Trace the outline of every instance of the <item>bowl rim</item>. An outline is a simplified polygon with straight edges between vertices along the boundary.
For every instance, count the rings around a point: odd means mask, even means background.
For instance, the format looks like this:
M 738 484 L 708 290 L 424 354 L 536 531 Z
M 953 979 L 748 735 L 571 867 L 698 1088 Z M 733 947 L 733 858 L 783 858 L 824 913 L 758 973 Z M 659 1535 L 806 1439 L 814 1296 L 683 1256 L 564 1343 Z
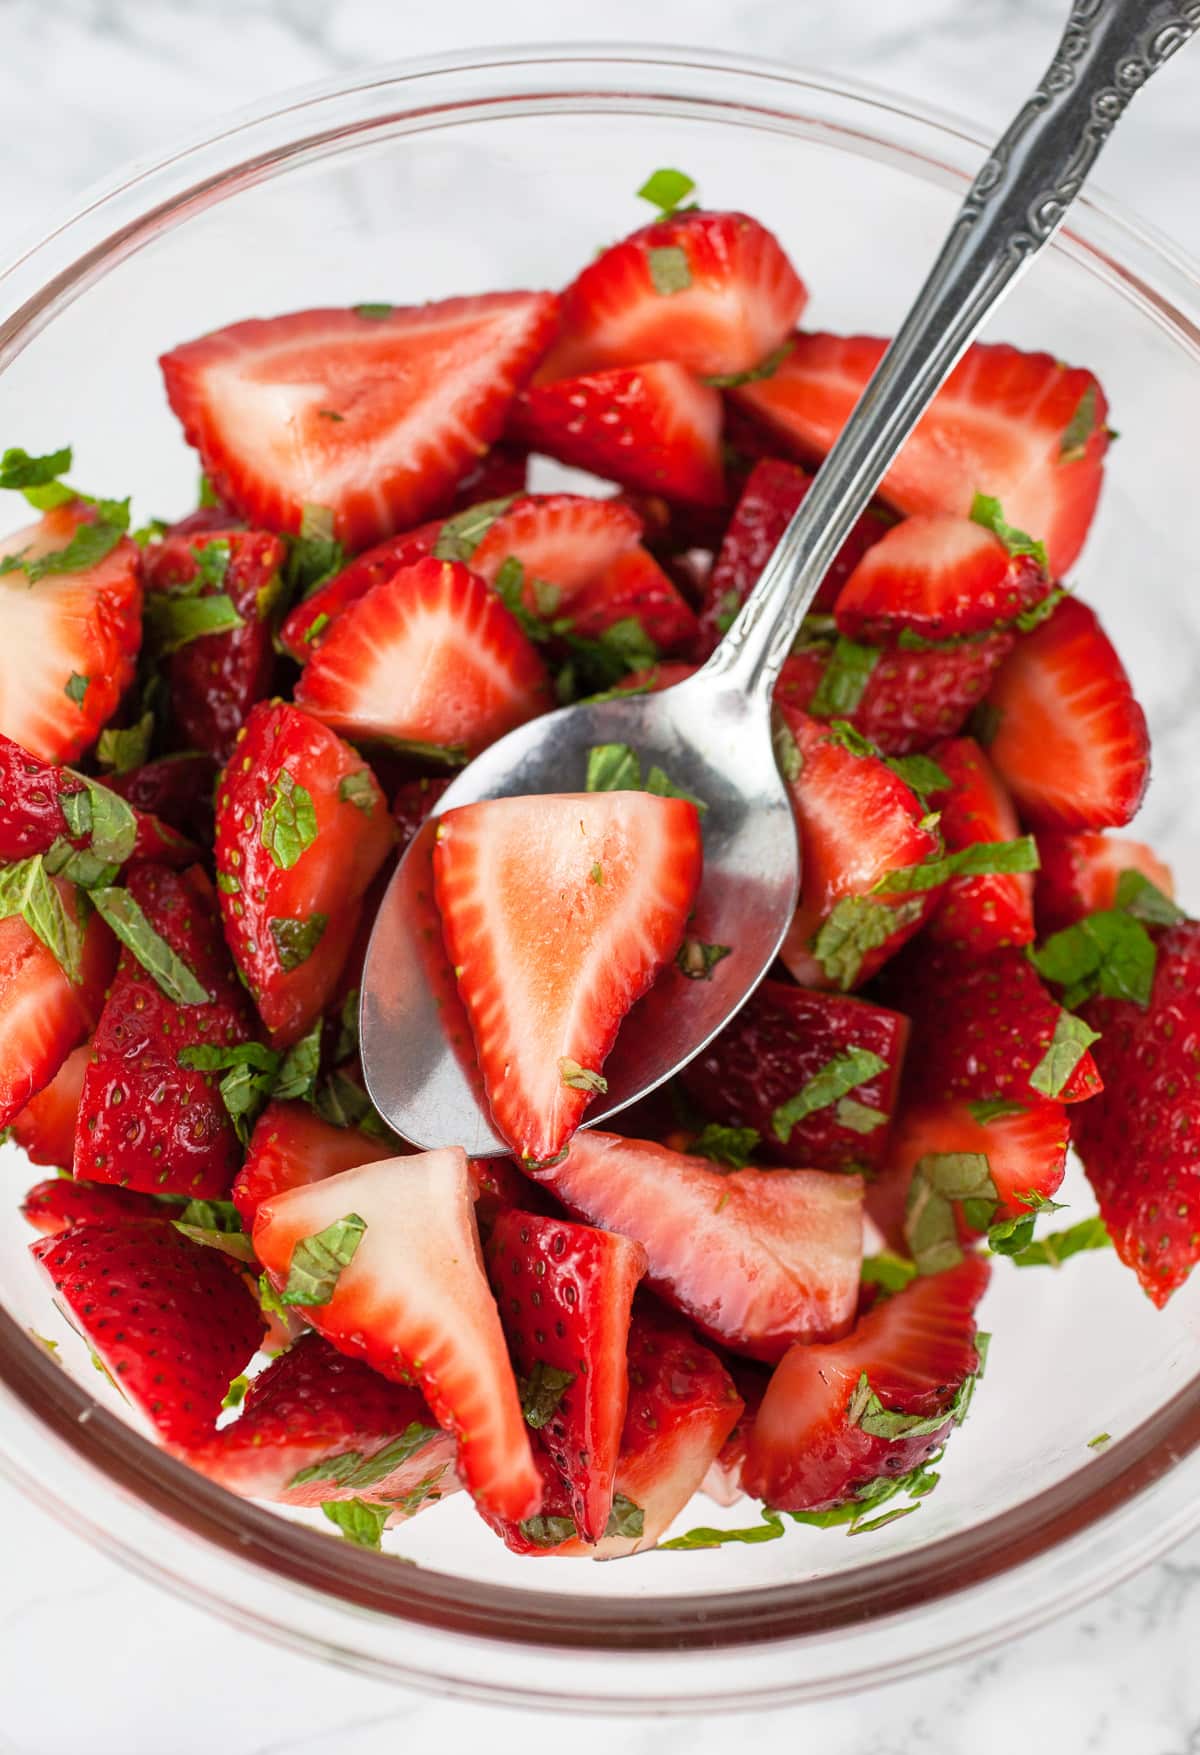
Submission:
M 1200 1447 L 1200 1373 L 1123 1439 L 1009 1514 L 1002 1538 L 982 1525 L 940 1539 L 918 1551 L 808 1581 L 749 1590 L 638 1599 L 509 1589 L 404 1566 L 400 1593 L 395 1558 L 355 1550 L 232 1496 L 187 1469 L 103 1408 L 0 1308 L 0 1409 L 0 1470 L 35 1497 L 69 1504 L 76 1527 L 143 1573 L 277 1638 L 337 1661 L 422 1685 L 523 1702 L 563 1699 L 602 1710 L 773 1705 L 891 1680 L 1024 1631 L 1134 1570 L 1200 1523 L 1182 1479 L 1188 1457 Z M 243 109 L 182 147 L 133 165 L 89 190 L 64 218 L 0 269 L 0 375 L 28 340 L 102 274 L 197 209 L 332 140 L 321 118 L 370 94 L 406 96 L 423 81 L 534 76 L 511 100 L 520 114 L 563 89 L 562 78 L 590 77 L 572 100 L 705 105 L 799 123 L 805 93 L 907 126 L 943 152 L 925 163 L 952 186 L 970 179 L 961 159 L 988 147 L 971 123 L 863 82 L 706 49 L 594 43 L 522 45 L 433 56 L 302 87 Z M 1106 271 L 1200 356 L 1200 328 L 1174 301 L 1187 295 L 1200 312 L 1200 266 L 1153 228 L 1092 194 L 1053 246 Z M 115 1489 L 121 1510 L 101 1523 L 80 1511 L 82 1483 Z M 380 1617 L 416 1643 L 407 1654 L 354 1636 Z M 429 112 L 401 106 L 354 122 L 364 132 Z M 1050 1561 L 1054 1586 L 1031 1602 L 1029 1568 Z M 937 1640 L 912 1636 L 934 1608 L 943 1615 Z M 258 1607 L 241 1600 L 248 1574 L 277 1588 L 260 1591 Z M 867 131 L 898 162 L 923 155 Z M 606 1672 L 592 1695 L 579 1681 L 597 1659 Z M 723 95 L 676 94 L 692 75 Z M 676 82 L 634 91 L 628 82 L 646 74 Z M 781 1649 L 810 1658 L 787 1674 Z M 733 94 L 740 81 L 777 105 Z M 469 94 L 445 105 L 456 112 L 482 100 Z M 614 1687 L 613 1660 L 619 1656 L 628 1672 Z M 472 1676 L 485 1647 L 496 1662 Z M 779 1675 L 755 1662 L 766 1653 Z M 641 1657 L 662 1666 L 652 1678 Z

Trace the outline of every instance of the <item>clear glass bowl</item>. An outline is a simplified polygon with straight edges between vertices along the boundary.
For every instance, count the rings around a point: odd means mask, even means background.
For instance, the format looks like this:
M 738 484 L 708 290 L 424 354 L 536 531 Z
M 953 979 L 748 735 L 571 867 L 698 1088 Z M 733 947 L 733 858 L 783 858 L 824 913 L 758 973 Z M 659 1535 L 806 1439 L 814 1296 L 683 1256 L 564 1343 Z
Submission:
M 998 1266 L 983 1318 L 995 1335 L 986 1382 L 948 1453 L 940 1486 L 915 1515 L 862 1538 L 789 1526 L 783 1541 L 693 1553 L 654 1553 L 620 1565 L 513 1559 L 458 1498 L 425 1514 L 392 1540 L 418 1567 L 357 1550 L 289 1516 L 238 1501 L 162 1456 L 143 1438 L 55 1315 L 14 1217 L 0 1234 L 0 1466 L 35 1497 L 150 1576 L 264 1632 L 337 1661 L 417 1683 L 504 1698 L 682 1710 L 807 1698 L 859 1687 L 976 1650 L 1081 1601 L 1169 1546 L 1200 1520 L 1199 1284 L 1158 1315 L 1110 1254 L 1079 1257 L 1060 1273 Z M 600 48 L 489 52 L 428 62 L 301 96 L 122 180 L 0 275 L 0 391 L 5 439 L 41 451 L 72 440 L 78 478 L 103 493 L 136 490 L 138 516 L 187 508 L 197 469 L 163 398 L 154 356 L 164 347 L 233 319 L 325 303 L 408 301 L 498 287 L 562 285 L 597 246 L 644 219 L 632 193 L 655 165 L 686 167 L 712 206 L 745 206 L 777 230 L 811 287 L 810 325 L 887 333 L 907 305 L 981 154 L 971 131 L 876 92 L 710 54 Z M 1121 437 L 1077 582 L 1114 633 L 1152 720 L 1157 775 L 1140 828 L 1175 865 L 1185 899 L 1200 890 L 1200 811 L 1194 778 L 1200 603 L 1193 595 L 1194 408 L 1200 393 L 1200 282 L 1172 250 L 1096 201 L 1082 201 L 1069 228 L 1007 302 L 992 334 L 1093 367 L 1105 382 Z M 31 1174 L 9 1147 L 0 1159 L 0 1203 L 11 1216 Z M 679 1525 L 748 1519 L 697 1500 Z M 28 1328 L 63 1339 L 60 1364 L 26 1334 Z M 1078 1175 L 1068 1187 L 1078 1217 L 1092 1205 Z

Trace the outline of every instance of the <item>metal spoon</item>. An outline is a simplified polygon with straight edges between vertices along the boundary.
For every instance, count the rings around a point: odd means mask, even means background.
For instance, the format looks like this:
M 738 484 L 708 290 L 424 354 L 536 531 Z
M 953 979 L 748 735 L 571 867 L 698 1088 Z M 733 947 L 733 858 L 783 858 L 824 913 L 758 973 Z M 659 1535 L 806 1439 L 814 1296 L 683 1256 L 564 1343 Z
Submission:
M 792 809 L 773 746 L 771 701 L 774 683 L 827 567 L 933 395 L 998 301 L 1054 233 L 1130 97 L 1200 25 L 1200 0 L 1076 0 L 1051 66 L 978 173 L 931 273 L 747 602 L 715 654 L 697 675 L 663 692 L 563 708 L 516 729 L 471 763 L 441 798 L 437 813 L 485 798 L 583 790 L 589 749 L 603 743 L 626 743 L 705 803 L 703 891 L 690 929 L 701 942 L 731 947 L 705 980 L 669 968 L 627 1018 L 605 1068 L 608 1090 L 589 1109 L 585 1126 L 605 1121 L 668 1078 L 706 1045 L 750 995 L 772 964 L 795 911 L 800 881 L 800 856 Z M 375 925 L 364 970 L 360 1023 L 364 1075 L 374 1105 L 401 1136 L 422 1148 L 459 1144 L 478 1157 L 509 1150 L 493 1129 L 431 898 L 431 854 L 436 823 L 429 821 L 396 870 Z

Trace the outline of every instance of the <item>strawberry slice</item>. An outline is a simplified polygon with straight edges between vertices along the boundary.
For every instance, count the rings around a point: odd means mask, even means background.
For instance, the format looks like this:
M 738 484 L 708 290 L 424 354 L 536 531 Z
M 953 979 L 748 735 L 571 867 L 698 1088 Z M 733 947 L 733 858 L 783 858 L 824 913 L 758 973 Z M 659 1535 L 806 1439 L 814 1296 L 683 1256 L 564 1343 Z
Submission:
M 303 1102 L 271 1101 L 260 1115 L 248 1144 L 245 1160 L 229 1193 L 247 1231 L 251 1231 L 260 1204 L 280 1193 L 394 1155 L 391 1147 L 353 1128 L 340 1128 L 321 1119 Z
M 61 801 L 97 789 L 97 782 L 87 782 L 66 768 L 42 761 L 0 733 L 0 862 L 16 861 L 47 852 L 60 840 L 67 841 L 78 851 L 91 846 L 91 832 L 73 833 Z M 128 857 L 132 859 L 180 865 L 194 861 L 199 849 L 158 818 L 135 809 L 136 837 Z
M 692 651 L 697 637 L 697 618 L 670 577 L 647 550 L 638 546 L 622 552 L 591 581 L 572 596 L 570 608 L 571 632 L 585 638 L 597 638 L 618 624 L 635 621 L 652 646 L 660 652 Z
M 593 260 L 560 297 L 564 332 L 537 374 L 539 383 L 618 366 L 636 366 L 648 361 L 673 361 L 700 375 L 737 375 L 756 367 L 783 344 L 806 303 L 806 290 L 774 235 L 745 214 L 692 211 L 669 216 L 640 229 Z
M 278 1193 L 260 1205 L 254 1224 L 254 1249 L 277 1289 L 296 1301 L 311 1287 L 315 1301 L 301 1308 L 312 1326 L 341 1351 L 399 1382 L 414 1382 L 427 1399 L 438 1424 L 452 1431 L 458 1440 L 460 1474 L 479 1504 L 517 1520 L 537 1512 L 540 1486 L 497 1311 L 485 1277 L 475 1225 L 466 1156 L 458 1147 L 370 1164 Z M 335 1265 L 317 1282 L 304 1268 L 312 1260 Z M 307 1241 L 325 1235 L 315 1248 Z
M 519 1158 L 534 1165 L 557 1157 L 573 1134 L 593 1093 L 605 1089 L 601 1071 L 623 1017 L 678 951 L 700 881 L 701 845 L 698 812 L 691 801 L 636 792 L 606 792 L 494 800 L 453 809 L 440 818 L 434 857 L 435 892 L 447 949 L 474 1037 L 482 1078 L 497 1128 Z
M 633 1295 L 646 1268 L 645 1251 L 629 1239 L 557 1218 L 542 1218 L 509 1208 L 497 1217 L 486 1250 L 490 1277 L 516 1369 L 525 1385 L 526 1418 L 540 1433 L 544 1447 L 567 1486 L 571 1511 L 580 1539 L 593 1544 L 603 1538 L 613 1506 L 614 1483 L 629 1387 L 626 1360 Z
M 74 1049 L 67 1057 L 51 1081 L 33 1097 L 11 1122 L 12 1136 L 34 1165 L 70 1170 L 73 1162 L 76 1120 L 84 1074 L 90 1055 L 90 1045 L 84 1044 Z
M 751 1430 L 743 1474 L 746 1491 L 779 1510 L 818 1510 L 840 1504 L 879 1476 L 900 1476 L 921 1465 L 943 1444 L 964 1412 L 969 1383 L 981 1363 L 975 1342 L 974 1310 L 989 1281 L 988 1264 L 971 1255 L 949 1271 L 914 1280 L 907 1288 L 875 1305 L 847 1338 L 824 1346 L 794 1346 L 773 1375 Z
M 686 1156 L 657 1144 L 589 1130 L 577 1134 L 563 1162 L 537 1172 L 534 1179 L 584 1219 L 637 1241 L 646 1249 L 650 1286 L 693 1319 L 705 1334 L 755 1358 L 778 1359 L 793 1340 L 829 1339 L 849 1327 L 857 1300 L 862 1243 L 862 1179 L 810 1170 L 742 1170 L 724 1174 L 702 1159 Z
M 799 906 L 780 955 L 794 977 L 806 985 L 851 988 L 869 977 L 916 932 L 937 904 L 938 890 L 877 892 L 877 886 L 896 872 L 919 866 L 939 852 L 938 837 L 925 821 L 927 810 L 904 780 L 875 755 L 858 753 L 819 721 L 791 708 L 776 696 L 778 709 L 794 743 L 795 763 L 788 782 L 796 812 L 802 852 L 802 886 Z
M 346 609 L 367 595 L 375 586 L 393 577 L 396 572 L 431 556 L 444 524 L 436 519 L 407 532 L 386 539 L 358 555 L 289 611 L 280 628 L 278 638 L 283 650 L 301 664 L 306 664 L 330 627 Z
M 486 583 L 463 564 L 429 558 L 396 571 L 346 610 L 308 661 L 295 690 L 296 703 L 325 723 L 357 740 L 390 740 L 474 755 L 510 730 L 553 705 L 549 681 L 539 656 L 509 611 Z
M 766 980 L 714 1041 L 681 1072 L 682 1083 L 690 1098 L 715 1122 L 731 1128 L 754 1128 L 760 1139 L 754 1150 L 775 1162 L 828 1170 L 877 1169 L 886 1157 L 890 1119 L 896 1107 L 908 1031 L 908 1020 L 898 1013 L 845 996 L 811 992 L 783 982 Z M 841 1073 L 835 1086 L 823 1092 L 810 1082 L 828 1072 Z
M 1126 825 L 1138 811 L 1149 778 L 1149 741 L 1145 719 L 1120 660 L 1093 611 L 1075 599 L 1065 599 L 1046 623 L 1020 642 L 994 678 L 987 700 L 988 713 L 999 721 L 988 751 L 1024 817 L 1033 827 L 1068 830 Z
M 169 1212 L 152 1196 L 123 1188 L 58 1176 L 37 1184 L 28 1191 L 21 1206 L 22 1215 L 41 1235 L 54 1236 L 84 1224 L 118 1222 L 129 1217 L 165 1219 Z M 75 1116 L 72 1111 L 71 1120 L 73 1134 Z
M 452 781 L 448 778 L 421 777 L 401 784 L 393 798 L 391 810 L 398 832 L 397 852 L 402 855 Z
M 1120 877 L 1126 871 L 1139 872 L 1169 898 L 1175 897 L 1173 873 L 1148 845 L 1132 839 L 1097 833 L 1058 834 L 1045 831 L 1036 836 L 1040 863 L 1035 886 L 1035 913 L 1040 936 L 1049 936 L 1090 914 L 1115 908 Z
M 90 510 L 70 503 L 48 511 L 38 523 L 10 535 L 0 545 L 0 603 L 5 633 L 0 659 L 0 731 L 43 761 L 73 761 L 96 739 L 132 680 L 141 637 L 141 593 L 139 550 L 125 537 L 92 566 L 67 572 L 46 571 L 32 583 L 28 572 L 11 564 L 18 558 L 28 565 L 67 548 L 80 528 L 95 521 Z
M 314 718 L 287 703 L 259 703 L 250 714 L 223 779 L 217 802 L 216 861 L 222 918 L 228 944 L 275 1044 L 285 1046 L 300 1037 L 329 1001 L 354 938 L 364 894 L 394 842 L 394 829 L 374 774 L 352 748 Z
M 982 954 L 1005 945 L 1028 945 L 1034 938 L 1032 873 L 1019 872 L 953 876 L 945 887 L 940 904 L 928 927 L 932 937 Z M 973 844 L 1011 841 L 1019 835 L 1019 821 L 1004 785 L 979 746 L 970 738 L 959 738 L 934 747 L 933 758 L 952 784 L 928 793 L 929 805 L 940 812 L 940 828 L 947 852 L 953 853 Z
M 1099 495 L 1108 440 L 1106 398 L 1093 373 L 1066 366 L 1048 354 L 1026 354 L 1008 345 L 974 343 L 950 375 L 884 479 L 880 492 L 904 513 L 947 512 L 967 517 L 979 492 L 999 500 L 1013 525 L 1045 543 L 1052 578 L 1066 574 L 1083 546 Z M 773 376 L 733 390 L 733 401 L 785 441 L 804 462 L 826 455 L 885 350 L 885 339 L 801 333 Z
M 171 350 L 160 361 L 170 403 L 219 495 L 253 525 L 298 532 L 306 504 L 329 510 L 337 538 L 353 549 L 365 547 L 428 516 L 450 497 L 457 481 L 501 431 L 513 396 L 544 350 L 556 326 L 556 301 L 548 294 L 512 292 L 446 300 L 421 306 L 313 310 L 237 324 Z
M 211 1432 L 231 1379 L 243 1370 L 262 1338 L 263 1324 L 257 1303 L 221 1252 L 198 1245 L 161 1220 L 125 1217 L 104 1223 L 86 1223 L 31 1244 L 32 1253 L 48 1276 L 68 1320 L 79 1330 L 128 1401 L 145 1415 L 166 1443 L 185 1446 L 202 1441 Z
M 116 942 L 98 914 L 90 913 L 83 930 L 78 983 L 74 985 L 53 954 L 18 914 L 0 918 L 0 1129 L 16 1119 L 54 1079 L 72 1051 L 92 1033 L 116 962 Z M 70 919 L 78 922 L 80 905 L 73 886 L 53 879 Z

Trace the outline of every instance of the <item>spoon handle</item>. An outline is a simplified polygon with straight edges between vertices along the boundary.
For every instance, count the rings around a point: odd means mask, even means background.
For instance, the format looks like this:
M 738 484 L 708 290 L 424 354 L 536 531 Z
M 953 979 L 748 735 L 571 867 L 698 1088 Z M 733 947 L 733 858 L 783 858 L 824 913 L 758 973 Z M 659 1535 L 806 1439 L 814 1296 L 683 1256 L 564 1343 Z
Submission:
M 996 304 L 1056 230 L 1130 98 L 1200 25 L 1200 0 L 1075 0 L 1054 58 L 1033 95 L 1025 102 L 980 169 L 924 285 L 733 625 L 706 667 L 706 674 L 746 694 L 768 697 L 827 568 L 923 411 Z

